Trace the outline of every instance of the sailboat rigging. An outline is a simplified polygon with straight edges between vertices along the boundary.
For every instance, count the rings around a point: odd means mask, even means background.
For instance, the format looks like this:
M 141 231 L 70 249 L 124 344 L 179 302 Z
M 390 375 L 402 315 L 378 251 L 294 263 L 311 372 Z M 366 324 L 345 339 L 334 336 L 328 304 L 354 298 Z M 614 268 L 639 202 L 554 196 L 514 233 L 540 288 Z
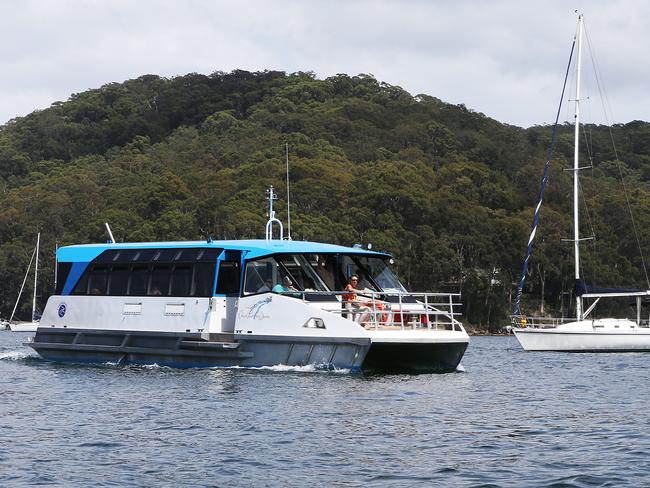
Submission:
M 36 299 L 38 275 L 39 252 L 40 244 L 40 231 L 37 235 L 37 242 L 29 264 L 20 290 L 9 321 L 8 326 L 10 330 L 18 332 L 35 332 L 39 325 L 39 319 L 36 314 Z M 31 322 L 13 322 L 14 317 L 32 264 L 35 259 L 34 285 L 32 301 L 32 307 Z
M 557 130 L 557 118 L 540 189 L 540 197 L 535 211 L 531 233 L 518 287 L 513 315 L 513 332 L 524 349 L 528 351 L 570 351 L 577 352 L 594 351 L 598 352 L 613 351 L 650 351 L 650 328 L 641 324 L 641 303 L 644 298 L 650 297 L 650 291 L 618 290 L 586 286 L 581 275 L 580 258 L 580 243 L 593 237 L 581 238 L 579 228 L 579 193 L 580 187 L 579 172 L 592 166 L 581 167 L 579 155 L 581 84 L 581 71 L 584 25 L 583 15 L 580 14 L 569 60 L 569 67 L 576 45 L 577 49 L 576 81 L 573 169 L 573 250 L 576 308 L 574 321 L 566 322 L 562 319 L 552 319 L 545 322 L 529 323 L 521 312 L 520 302 L 526 274 L 539 222 L 539 217 Z M 590 319 L 589 316 L 601 298 L 633 297 L 636 302 L 636 320 L 613 318 Z M 562 100 L 564 96 L 569 70 L 568 66 L 562 93 Z M 594 300 L 585 310 L 586 299 Z M 561 109 L 562 101 L 559 102 L 558 117 Z

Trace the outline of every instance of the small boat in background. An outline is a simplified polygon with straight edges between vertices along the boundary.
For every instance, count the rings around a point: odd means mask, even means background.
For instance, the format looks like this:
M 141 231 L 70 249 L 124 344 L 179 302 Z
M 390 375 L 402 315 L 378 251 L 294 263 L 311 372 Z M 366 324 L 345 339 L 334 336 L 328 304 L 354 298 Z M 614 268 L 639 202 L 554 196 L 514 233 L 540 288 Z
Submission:
M 581 275 L 580 260 L 580 243 L 588 238 L 581 238 L 579 230 L 579 172 L 592 166 L 581 167 L 579 163 L 580 108 L 580 66 L 582 53 L 583 23 L 583 16 L 579 15 L 576 36 L 573 41 L 577 48 L 575 115 L 574 155 L 573 176 L 573 224 L 574 236 L 572 240 L 574 255 L 576 314 L 575 319 L 538 317 L 536 318 L 526 317 L 521 313 L 520 300 L 536 233 L 553 149 L 553 141 L 550 148 L 541 184 L 539 201 L 536 208 L 526 256 L 522 269 L 512 321 L 512 330 L 524 350 L 529 351 L 600 352 L 631 352 L 650 351 L 650 328 L 647 321 L 643 320 L 641 310 L 643 303 L 650 298 L 650 290 L 622 289 L 606 288 L 586 285 Z M 600 300 L 605 299 L 625 299 L 636 304 L 635 318 L 631 320 L 627 318 L 591 318 L 590 315 Z M 555 142 L 558 119 L 556 121 L 552 140 Z
M 38 274 L 38 264 L 40 241 L 40 233 L 38 233 L 36 246 L 29 264 L 11 316 L 6 326 L 12 331 L 17 332 L 36 332 L 39 325 L 39 319 L 36 312 L 36 293 Z M 31 321 L 27 322 L 12 322 L 15 314 L 31 268 L 32 263 L 35 259 L 34 285 L 32 307 Z

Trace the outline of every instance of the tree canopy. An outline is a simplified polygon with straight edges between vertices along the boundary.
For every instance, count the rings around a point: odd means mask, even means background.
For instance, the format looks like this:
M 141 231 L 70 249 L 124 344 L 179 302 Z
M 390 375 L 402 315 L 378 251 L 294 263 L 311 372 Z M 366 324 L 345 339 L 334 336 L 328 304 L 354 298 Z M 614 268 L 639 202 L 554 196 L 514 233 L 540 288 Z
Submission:
M 551 129 L 541 125 L 526 129 L 506 125 L 459 105 L 452 105 L 425 94 L 414 95 L 367 75 L 350 76 L 341 74 L 322 80 L 310 72 L 238 71 L 208 75 L 192 74 L 168 79 L 150 75 L 84 92 L 0 127 L 0 315 L 7 316 L 11 311 L 39 230 L 42 234 L 42 277 L 37 288 L 41 308 L 52 291 L 55 246 L 105 241 L 103 222 L 109 222 L 118 241 L 261 238 L 265 221 L 264 190 L 272 184 L 285 195 L 284 144 L 291 149 L 292 238 L 351 245 L 357 242 L 393 254 L 402 280 L 413 289 L 463 291 L 465 320 L 474 326 L 499 329 L 505 323 L 523 255 Z M 609 127 L 586 126 L 594 176 L 582 185 L 591 218 L 584 220 L 583 234 L 598 237 L 584 248 L 584 262 L 592 278 L 607 286 L 646 284 L 620 178 L 624 177 L 642 248 L 650 256 L 650 198 L 650 124 L 637 121 L 611 128 L 621 163 L 611 148 Z M 572 158 L 572 127 L 562 126 L 537 245 L 524 294 L 534 309 L 544 302 L 547 310 L 566 308 L 572 265 L 571 248 L 561 241 L 571 235 L 571 175 L 563 170 Z M 286 205 L 278 205 L 278 217 L 286 221 Z M 20 310 L 25 317 L 29 306 L 26 299 Z

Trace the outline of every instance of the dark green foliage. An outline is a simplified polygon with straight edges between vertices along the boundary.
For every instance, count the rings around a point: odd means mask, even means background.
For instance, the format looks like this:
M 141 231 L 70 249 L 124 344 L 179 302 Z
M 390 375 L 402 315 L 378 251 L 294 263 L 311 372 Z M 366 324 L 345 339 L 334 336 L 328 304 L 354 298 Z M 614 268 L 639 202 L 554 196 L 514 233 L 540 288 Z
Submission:
M 412 96 L 400 88 L 382 83 L 367 75 L 339 75 L 320 81 L 311 73 L 257 72 L 236 71 L 165 79 L 151 75 L 90 90 L 0 127 L 0 316 L 9 315 L 39 230 L 42 234 L 42 277 L 38 288 L 42 307 L 53 285 L 54 245 L 106 241 L 103 223 L 109 221 L 118 241 L 261 238 L 266 220 L 264 191 L 271 183 L 279 192 L 278 217 L 286 222 L 284 144 L 290 143 L 291 160 L 293 238 L 345 244 L 366 243 L 394 255 L 401 278 L 415 290 L 462 291 L 466 320 L 474 325 L 499 329 L 505 322 L 523 254 L 550 134 L 550 127 L 519 128 L 505 125 L 459 105 L 450 105 L 428 95 Z M 619 177 L 623 173 L 644 249 L 650 255 L 650 237 L 643 234 L 650 226 L 650 126 L 641 121 L 612 128 L 587 126 L 584 131 L 595 163 L 594 179 L 583 186 L 597 240 L 584 247 L 584 265 L 601 285 L 644 285 L 645 280 Z M 563 126 L 560 135 L 537 246 L 527 283 L 525 298 L 547 310 L 567 308 L 572 269 L 571 249 L 560 240 L 570 236 L 570 174 L 561 170 L 572 157 L 572 127 Z M 611 138 L 617 142 L 620 168 L 609 143 Z M 584 220 L 583 235 L 592 234 L 588 219 Z M 27 299 L 21 306 L 22 317 L 29 316 Z

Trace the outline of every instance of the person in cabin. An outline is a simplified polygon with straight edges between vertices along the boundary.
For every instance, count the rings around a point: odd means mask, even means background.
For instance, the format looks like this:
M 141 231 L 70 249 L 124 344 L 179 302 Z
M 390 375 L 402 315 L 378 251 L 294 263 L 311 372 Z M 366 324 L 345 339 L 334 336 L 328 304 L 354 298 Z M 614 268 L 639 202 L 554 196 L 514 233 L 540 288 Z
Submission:
M 282 279 L 282 283 L 281 284 L 279 283 L 274 286 L 273 285 L 272 291 L 278 293 L 280 293 L 292 291 L 298 291 L 293 285 L 292 281 L 289 277 L 285 275 Z
M 364 327 L 368 325 L 368 321 L 370 317 L 370 308 L 359 300 L 357 293 L 362 292 L 362 290 L 357 289 L 359 281 L 358 275 L 354 274 L 348 278 L 348 282 L 344 289 L 345 293 L 342 297 L 344 307 L 348 312 L 348 317 L 364 326 Z

